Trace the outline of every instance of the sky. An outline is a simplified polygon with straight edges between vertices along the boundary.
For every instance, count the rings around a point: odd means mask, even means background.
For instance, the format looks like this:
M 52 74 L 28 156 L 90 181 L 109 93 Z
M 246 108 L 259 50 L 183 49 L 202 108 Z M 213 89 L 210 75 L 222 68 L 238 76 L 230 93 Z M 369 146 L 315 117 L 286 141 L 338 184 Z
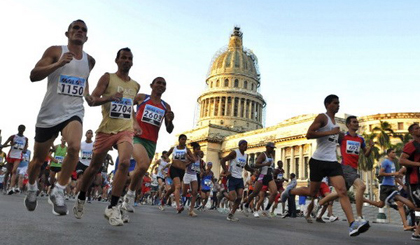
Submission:
M 167 89 L 162 98 L 171 105 L 175 114 L 173 134 L 168 134 L 162 127 L 156 151 L 168 150 L 176 141 L 176 135 L 193 128 L 198 96 L 204 91 L 207 72 L 214 54 L 221 48 L 226 46 L 234 26 L 242 27 L 244 46 L 252 50 L 258 58 L 261 77 L 260 91 L 267 104 L 266 109 L 265 126 L 272 126 L 297 115 L 324 112 L 323 99 L 329 94 L 337 94 L 340 98 L 340 112 L 361 116 L 380 113 L 401 112 L 418 112 L 417 97 L 419 92 L 416 87 L 420 78 L 420 1 L 275 1 L 221 0 L 209 1 L 193 0 L 137 1 L 75 0 L 71 1 L 1 0 L 0 5 L 0 18 L 2 25 L 0 52 L 2 115 L 0 122 L 3 140 L 16 133 L 19 123 L 27 126 L 25 134 L 29 139 L 29 148 L 33 148 L 36 120 L 47 86 L 47 80 L 32 83 L 29 79 L 30 72 L 49 45 L 67 45 L 65 33 L 69 24 L 76 19 L 83 19 L 88 27 L 88 39 L 83 49 L 96 59 L 96 65 L 90 75 L 89 81 L 91 92 L 102 74 L 116 71 L 115 57 L 119 48 L 130 47 L 134 56 L 134 64 L 129 75 L 140 84 L 142 93 L 150 93 L 149 83 L 157 76 L 163 76 L 167 82 Z M 89 107 L 85 104 L 84 131 L 98 128 L 101 120 L 100 107 Z

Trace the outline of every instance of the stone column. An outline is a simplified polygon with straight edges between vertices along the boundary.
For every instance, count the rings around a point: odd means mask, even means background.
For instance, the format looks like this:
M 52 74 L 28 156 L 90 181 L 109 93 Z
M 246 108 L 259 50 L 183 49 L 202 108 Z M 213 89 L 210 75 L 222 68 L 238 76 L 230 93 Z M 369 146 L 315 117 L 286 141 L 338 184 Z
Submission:
M 219 108 L 217 112 L 218 116 L 222 116 L 222 97 L 219 97 Z
M 234 116 L 235 102 L 236 97 L 232 97 L 231 100 L 232 107 L 231 108 L 231 116 L 233 117 Z
M 300 172 L 299 170 L 300 174 L 300 179 L 303 179 L 305 171 L 305 167 L 303 163 L 304 163 L 303 158 L 303 146 L 305 145 L 300 145 L 299 148 L 299 162 Z
M 296 169 L 294 158 L 294 146 L 292 146 L 291 149 L 291 159 L 290 157 L 291 161 L 290 159 L 291 164 L 289 165 L 291 165 L 291 169 L 290 173 L 295 173 Z
M 224 115 L 227 116 L 228 106 L 228 97 L 224 97 L 225 99 L 225 100 Z
M 238 117 L 241 117 L 242 103 L 241 105 L 242 98 L 239 98 L 238 103 Z

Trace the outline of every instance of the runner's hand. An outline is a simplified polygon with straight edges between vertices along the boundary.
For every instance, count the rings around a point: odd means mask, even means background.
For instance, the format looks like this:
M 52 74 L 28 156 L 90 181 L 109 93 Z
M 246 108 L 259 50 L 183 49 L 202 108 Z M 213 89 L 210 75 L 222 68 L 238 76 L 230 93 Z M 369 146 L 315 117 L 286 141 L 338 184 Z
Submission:
M 140 126 L 136 123 L 135 125 L 134 123 L 134 127 L 133 125 L 135 135 L 138 136 L 142 134 L 142 130 Z
M 118 92 L 116 93 L 110 97 L 110 100 L 113 101 L 118 101 L 116 102 L 120 101 L 123 96 L 123 92 Z
M 57 63 L 61 66 L 59 67 L 61 67 L 69 63 L 73 60 L 74 56 L 74 54 L 70 52 L 67 52 L 63 54 L 60 58 Z
M 173 121 L 174 117 L 174 113 L 171 111 L 167 111 L 165 116 L 169 121 Z
M 336 127 L 332 129 L 331 132 L 333 134 L 339 134 L 340 132 L 340 128 L 338 127 Z
M 86 95 L 85 98 L 85 100 L 89 106 L 95 105 L 94 104 L 94 100 L 93 96 L 89 95 Z

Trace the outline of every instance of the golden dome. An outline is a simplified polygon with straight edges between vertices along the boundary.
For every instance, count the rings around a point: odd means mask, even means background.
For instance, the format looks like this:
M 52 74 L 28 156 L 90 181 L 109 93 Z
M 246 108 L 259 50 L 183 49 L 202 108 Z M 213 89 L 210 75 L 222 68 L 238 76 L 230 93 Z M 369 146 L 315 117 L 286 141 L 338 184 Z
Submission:
M 254 79 L 259 82 L 260 78 L 260 74 L 258 68 L 258 63 L 257 58 L 252 51 L 243 47 L 242 41 L 242 37 L 243 33 L 241 32 L 239 27 L 235 27 L 233 32 L 230 38 L 228 47 L 223 48 L 218 52 L 216 54 L 213 59 L 209 70 L 208 77 L 209 78 L 217 75 L 229 73 L 234 73 L 239 75 L 243 75 Z

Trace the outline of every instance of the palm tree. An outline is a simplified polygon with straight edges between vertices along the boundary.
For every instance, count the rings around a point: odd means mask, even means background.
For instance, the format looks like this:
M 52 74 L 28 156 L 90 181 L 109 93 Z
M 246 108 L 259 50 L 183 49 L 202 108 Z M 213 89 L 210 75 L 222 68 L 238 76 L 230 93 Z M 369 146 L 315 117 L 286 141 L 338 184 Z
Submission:
M 380 149 L 375 145 L 373 145 L 372 152 L 367 158 L 364 154 L 360 154 L 359 162 L 358 167 L 359 165 L 359 173 L 361 169 L 362 170 L 368 173 L 370 173 L 367 178 L 367 183 L 366 183 L 369 188 L 369 198 L 372 199 L 373 191 L 373 169 L 375 162 L 379 160 L 380 154 Z M 365 142 L 370 142 L 377 138 L 378 135 L 376 133 L 372 133 L 368 134 L 364 133 L 363 136 L 365 140 Z
M 398 156 L 399 155 L 402 153 L 403 148 L 409 141 L 413 139 L 411 135 L 408 133 L 405 133 L 401 134 L 397 134 L 393 136 L 396 137 L 400 138 L 401 142 L 394 145 L 394 147 Z
M 372 131 L 377 134 L 377 141 L 382 151 L 382 155 L 385 155 L 386 149 L 391 148 L 391 142 L 390 138 L 395 135 L 394 131 L 392 129 L 391 124 L 385 121 L 380 121 L 380 125 L 375 127 Z

